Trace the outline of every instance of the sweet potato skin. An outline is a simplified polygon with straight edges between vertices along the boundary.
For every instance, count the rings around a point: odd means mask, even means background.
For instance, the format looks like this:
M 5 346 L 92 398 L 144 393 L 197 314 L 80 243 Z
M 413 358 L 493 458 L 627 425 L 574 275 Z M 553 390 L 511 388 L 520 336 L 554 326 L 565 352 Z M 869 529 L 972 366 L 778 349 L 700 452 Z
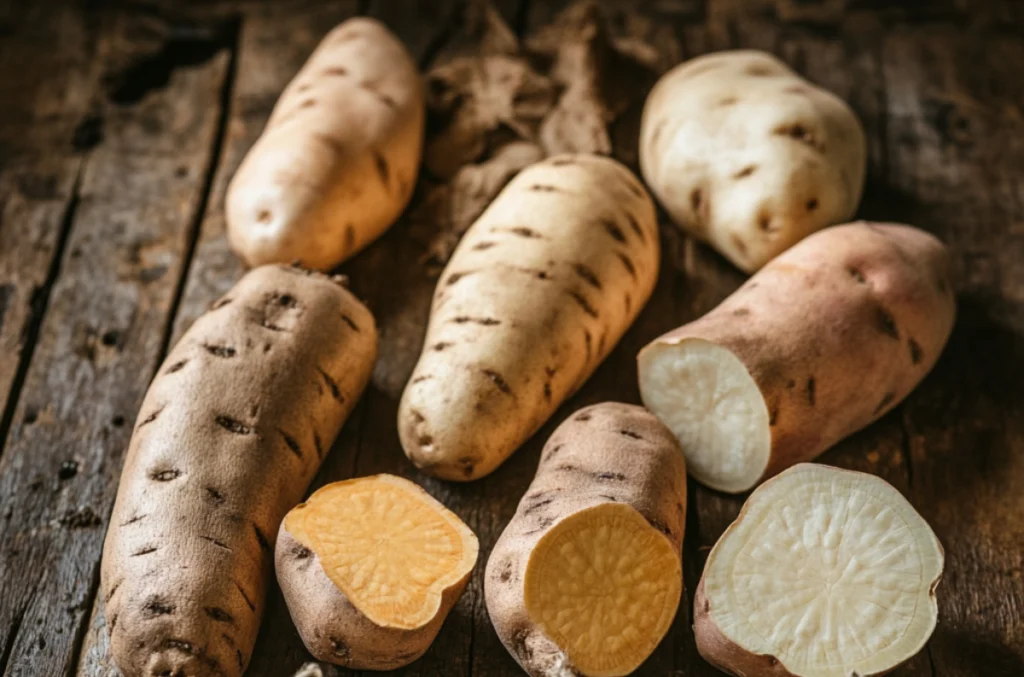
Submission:
M 330 269 L 361 250 L 394 223 L 412 196 L 422 151 L 425 114 L 424 93 L 416 65 L 398 39 L 382 24 L 370 18 L 353 18 L 332 29 L 283 92 L 262 135 L 248 153 L 231 182 L 226 198 L 227 231 L 232 248 L 249 265 L 296 262 L 321 270 Z
M 640 134 L 640 165 L 651 191 L 677 225 L 708 243 L 745 272 L 753 272 L 804 237 L 824 227 L 846 221 L 854 215 L 862 192 L 866 169 L 866 138 L 858 120 L 845 101 L 805 80 L 769 53 L 747 50 L 712 53 L 684 62 L 661 77 L 645 103 Z
M 686 513 L 686 473 L 684 457 L 672 433 L 651 414 L 640 407 L 618 403 L 602 403 L 577 411 L 557 428 L 544 447 L 535 478 L 520 503 L 513 518 L 498 539 L 487 562 L 484 585 L 488 613 L 502 643 L 525 671 L 534 676 L 548 675 L 552 666 L 566 659 L 562 651 L 531 621 L 524 603 L 524 576 L 529 557 L 538 541 L 560 521 L 587 508 L 606 503 L 622 503 L 632 506 L 654 527 L 666 535 L 676 551 L 681 553 Z
M 625 167 L 608 158 L 583 154 L 558 156 L 530 166 L 513 179 L 464 236 L 437 284 L 423 351 L 403 395 L 397 420 L 405 454 L 422 470 L 445 479 L 467 481 L 489 474 L 535 432 L 568 396 L 577 390 L 615 345 L 651 295 L 658 272 L 659 246 L 654 205 L 640 183 Z
M 151 384 L 141 408 L 127 456 L 105 544 L 101 570 L 101 585 L 114 660 L 126 677 L 170 674 L 229 677 L 241 675 L 250 659 L 262 611 L 278 526 L 286 511 L 298 502 L 368 380 L 376 354 L 376 329 L 370 312 L 335 279 L 293 268 L 266 265 L 249 273 L 189 329 L 170 353 Z
M 806 239 L 771 262 L 710 313 L 655 340 L 641 351 L 639 361 L 652 346 L 701 338 L 725 347 L 739 357 L 755 380 L 769 410 L 771 429 L 771 456 L 762 481 L 799 462 L 811 460 L 842 439 L 883 416 L 907 396 L 934 366 L 951 333 L 955 315 L 955 298 L 950 278 L 948 251 L 930 234 L 907 225 L 858 222 L 826 229 Z

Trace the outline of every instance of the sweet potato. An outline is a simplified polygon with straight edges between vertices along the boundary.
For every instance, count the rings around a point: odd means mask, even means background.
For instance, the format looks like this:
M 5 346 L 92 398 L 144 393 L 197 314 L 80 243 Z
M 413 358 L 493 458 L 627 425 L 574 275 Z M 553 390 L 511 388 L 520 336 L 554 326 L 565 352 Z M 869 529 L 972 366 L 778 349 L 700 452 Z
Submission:
M 423 352 L 401 399 L 398 428 L 405 452 L 421 470 L 449 480 L 472 480 L 490 473 L 544 423 L 564 399 L 576 390 L 613 348 L 651 294 L 658 273 L 659 247 L 654 207 L 645 190 L 627 169 L 612 159 L 590 155 L 561 155 L 530 166 L 511 182 L 465 234 L 437 284 Z
M 686 474 L 684 457 L 670 431 L 648 412 L 637 406 L 606 402 L 580 410 L 558 427 L 545 446 L 535 479 L 491 553 L 485 574 L 485 598 L 490 617 L 502 642 L 527 673 L 535 677 L 573 675 L 612 677 L 631 673 L 651 654 L 669 629 L 677 610 L 682 590 L 681 547 L 685 529 Z
M 378 475 L 328 484 L 290 512 L 282 522 L 276 550 L 276 572 L 291 615 L 307 648 L 317 659 L 356 669 L 392 670 L 418 659 L 430 647 L 446 616 L 462 594 L 478 556 L 478 541 L 470 529 L 455 515 L 417 485 L 394 475 Z
M 754 490 L 739 516 L 712 549 L 695 596 L 694 627 L 698 652 L 714 666 L 739 677 L 836 677 L 882 675 L 921 651 L 934 629 L 938 614 L 935 590 L 943 573 L 943 549 L 929 526 L 897 490 L 876 476 L 818 465 L 800 463 Z
M 643 114 L 640 137 L 640 161 L 643 175 L 655 196 L 679 227 L 707 242 L 745 272 L 753 272 L 804 237 L 824 227 L 851 219 L 857 207 L 865 179 L 866 143 L 863 129 L 851 109 L 839 98 L 799 77 L 780 61 L 765 52 L 733 51 L 716 53 L 689 60 L 664 75 L 649 95 Z
M 226 201 L 228 235 L 232 247 L 248 265 L 297 262 L 321 270 L 332 268 L 377 238 L 396 220 L 412 196 L 421 156 L 425 113 L 423 89 L 416 66 L 398 39 L 376 20 L 355 17 L 343 23 L 329 33 L 282 94 L 263 133 L 246 156 L 229 186 Z
M 250 272 L 190 328 L 170 353 L 147 392 L 132 437 L 106 539 L 102 564 L 102 591 L 113 657 L 126 677 L 161 675 L 237 677 L 246 669 L 257 634 L 279 524 L 287 510 L 298 503 L 342 425 L 368 381 L 377 350 L 375 322 L 368 310 L 334 278 L 282 266 L 265 266 Z
M 653 341 L 639 353 L 639 378 L 642 401 L 677 435 L 687 456 L 689 472 L 701 483 L 722 491 L 741 492 L 796 463 L 812 459 L 843 438 L 881 417 L 908 395 L 934 365 L 951 332 L 956 309 L 945 247 L 931 235 L 910 226 L 860 222 L 821 230 L 776 258 L 710 313 Z

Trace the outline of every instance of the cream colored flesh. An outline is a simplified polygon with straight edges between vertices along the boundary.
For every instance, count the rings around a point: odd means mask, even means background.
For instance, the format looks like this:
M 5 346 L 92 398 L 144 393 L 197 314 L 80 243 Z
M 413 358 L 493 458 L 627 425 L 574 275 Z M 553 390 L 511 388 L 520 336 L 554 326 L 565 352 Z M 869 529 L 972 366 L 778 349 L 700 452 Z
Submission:
M 875 476 L 803 463 L 769 481 L 751 495 L 742 514 L 711 552 L 703 577 L 712 620 L 726 637 L 750 653 L 773 656 L 791 673 L 803 677 L 843 677 L 878 674 L 897 666 L 922 648 L 935 627 L 937 612 L 934 590 L 943 569 L 943 550 L 931 529 L 896 489 Z
M 634 508 L 624 504 L 606 503 L 576 513 L 560 522 L 543 536 L 531 554 L 525 576 L 525 606 L 530 617 L 565 654 L 580 673 L 589 677 L 615 677 L 633 672 L 650 654 L 665 635 L 675 615 L 682 589 L 682 576 L 679 556 L 668 539 L 645 520 Z
M 289 513 L 284 526 L 298 541 L 316 553 L 326 574 L 360 612 L 379 627 L 414 629 L 424 626 L 436 616 L 445 591 L 463 578 L 474 565 L 478 552 L 477 538 L 457 517 L 415 484 L 396 476 L 379 475 L 331 484 L 318 491 L 303 505 Z
M 686 457 L 688 472 L 700 482 L 712 488 L 729 492 L 745 491 L 755 485 L 767 467 L 771 451 L 771 437 L 769 412 L 757 384 L 741 361 L 728 349 L 700 339 L 684 339 L 678 342 L 654 344 L 641 353 L 639 360 L 639 379 L 641 395 L 645 406 L 669 428 L 679 441 Z

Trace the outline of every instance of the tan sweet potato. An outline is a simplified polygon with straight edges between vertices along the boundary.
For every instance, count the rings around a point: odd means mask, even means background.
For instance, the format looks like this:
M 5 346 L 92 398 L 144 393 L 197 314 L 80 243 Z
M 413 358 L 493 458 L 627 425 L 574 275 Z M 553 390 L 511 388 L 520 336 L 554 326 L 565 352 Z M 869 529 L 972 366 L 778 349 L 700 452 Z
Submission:
M 402 44 L 384 25 L 370 18 L 353 18 L 332 29 L 280 97 L 265 130 L 244 159 L 229 187 L 226 199 L 228 234 L 233 250 L 249 265 L 299 262 L 310 268 L 331 269 L 381 235 L 399 216 L 411 197 L 417 176 L 422 149 L 425 112 L 423 89 L 416 66 Z
M 282 522 L 276 552 L 276 573 L 292 617 L 307 648 L 317 659 L 356 669 L 388 670 L 400 668 L 420 657 L 430 646 L 450 610 L 462 594 L 478 556 L 478 542 L 471 530 L 454 514 L 417 485 L 394 475 L 378 475 L 328 484 L 290 512 Z
M 821 230 L 775 259 L 710 313 L 653 341 L 639 353 L 639 378 L 642 401 L 677 435 L 687 456 L 689 472 L 699 481 L 721 491 L 740 492 L 796 463 L 812 459 L 843 438 L 881 417 L 910 393 L 934 365 L 951 332 L 956 309 L 945 247 L 931 235 L 910 226 L 860 222 Z
M 697 648 L 703 657 L 718 668 L 737 677 L 838 677 L 885 674 L 921 651 L 934 630 L 938 614 L 936 595 L 944 564 L 943 548 L 929 526 L 895 487 L 872 475 L 813 464 L 799 464 L 765 483 L 752 493 L 740 514 L 711 551 L 695 596 L 694 625 Z
M 686 473 L 684 457 L 670 431 L 641 407 L 606 402 L 583 409 L 565 421 L 548 440 L 534 480 L 490 555 L 486 568 L 485 595 L 489 615 L 502 642 L 527 673 L 535 677 L 574 675 L 612 677 L 631 673 L 653 652 L 674 620 L 682 591 L 681 548 L 685 529 Z
M 376 355 L 376 328 L 370 312 L 334 278 L 282 266 L 265 266 L 249 273 L 189 329 L 170 353 L 147 392 L 132 437 L 106 539 L 102 564 L 102 592 L 114 660 L 126 677 L 165 675 L 236 677 L 245 671 L 256 639 L 279 524 L 287 510 L 298 503 L 369 378 Z
M 654 207 L 645 190 L 627 169 L 612 159 L 590 155 L 563 155 L 532 165 L 516 176 L 466 233 L 437 284 L 424 349 L 402 397 L 398 427 L 406 454 L 422 470 L 449 480 L 472 480 L 490 473 L 544 423 L 564 399 L 581 386 L 619 340 L 651 294 L 658 273 L 659 247 Z
M 866 143 L 863 130 L 853 111 L 841 99 L 801 78 L 775 57 L 762 52 L 744 50 L 713 53 L 687 61 L 665 74 L 651 92 L 644 108 L 640 137 L 640 164 L 645 179 L 659 202 L 682 229 L 707 242 L 745 272 L 753 272 L 799 240 L 824 227 L 849 220 L 856 211 L 865 179 Z

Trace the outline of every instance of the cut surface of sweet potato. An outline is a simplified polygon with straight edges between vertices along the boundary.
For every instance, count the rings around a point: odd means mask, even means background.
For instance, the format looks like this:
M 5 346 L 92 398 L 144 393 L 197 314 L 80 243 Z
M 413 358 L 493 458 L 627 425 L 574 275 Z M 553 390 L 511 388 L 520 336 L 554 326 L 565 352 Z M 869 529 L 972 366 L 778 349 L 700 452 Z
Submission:
M 771 424 L 770 415 L 758 385 L 741 360 L 728 349 L 705 340 L 692 338 L 675 343 L 655 344 L 640 357 L 644 378 L 641 382 L 641 390 L 645 405 L 671 429 L 687 454 L 688 471 L 698 481 L 714 489 L 730 492 L 748 490 L 765 472 L 771 453 Z
M 564 650 L 577 669 L 592 677 L 611 677 L 631 673 L 648 657 L 672 623 L 682 590 L 682 575 L 679 557 L 669 540 L 633 508 L 625 504 L 605 503 L 576 513 L 560 522 L 541 538 L 530 557 L 525 576 L 525 603 L 528 614 L 558 646 Z
M 751 495 L 737 521 L 732 524 L 710 554 L 696 598 L 695 621 L 698 649 L 710 662 L 734 674 L 782 674 L 806 677 L 842 677 L 880 674 L 894 668 L 921 650 L 933 631 L 938 616 L 935 592 L 943 567 L 943 549 L 929 526 L 895 488 L 873 475 L 802 463 L 767 482 Z
M 405 629 L 422 627 L 436 616 L 444 591 L 463 579 L 475 564 L 478 552 L 477 538 L 461 520 L 414 483 L 389 475 L 378 475 L 331 484 L 314 493 L 306 503 L 288 514 L 285 527 L 299 542 L 317 555 L 326 574 L 358 610 L 378 626 Z

